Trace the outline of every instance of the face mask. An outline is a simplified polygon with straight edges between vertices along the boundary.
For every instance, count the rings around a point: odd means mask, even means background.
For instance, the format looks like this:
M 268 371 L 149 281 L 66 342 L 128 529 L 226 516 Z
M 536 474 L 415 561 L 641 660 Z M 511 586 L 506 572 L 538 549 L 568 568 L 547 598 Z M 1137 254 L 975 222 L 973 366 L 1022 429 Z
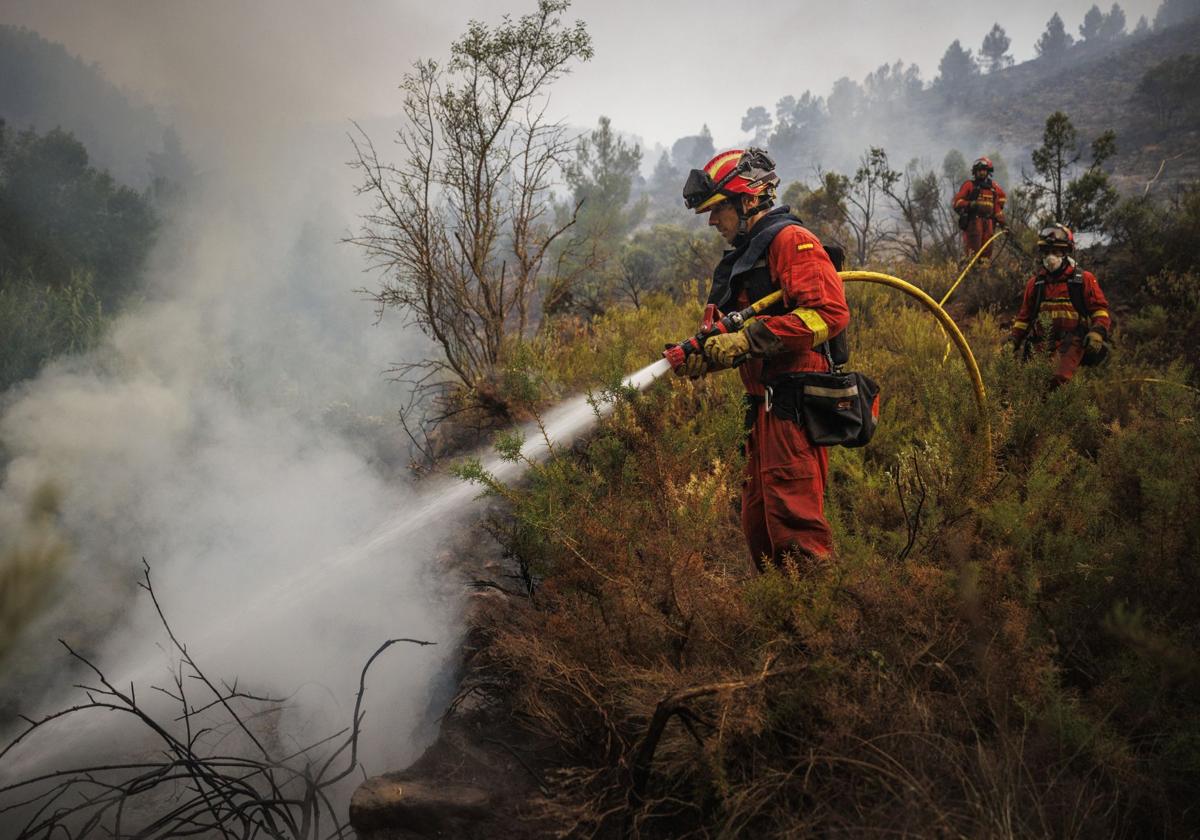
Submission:
M 1062 265 L 1064 261 L 1062 255 L 1052 253 L 1044 255 L 1042 259 L 1042 264 L 1045 269 L 1052 273 L 1056 272 Z

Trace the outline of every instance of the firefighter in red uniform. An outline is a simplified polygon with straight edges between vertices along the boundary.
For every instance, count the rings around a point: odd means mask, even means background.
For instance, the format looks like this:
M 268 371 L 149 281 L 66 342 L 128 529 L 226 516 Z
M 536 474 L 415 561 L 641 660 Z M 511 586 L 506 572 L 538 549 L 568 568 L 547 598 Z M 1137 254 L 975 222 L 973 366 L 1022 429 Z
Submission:
M 972 179 L 963 183 L 953 200 L 953 208 L 959 217 L 959 226 L 963 233 L 963 243 L 968 258 L 974 255 L 994 234 L 996 224 L 1005 225 L 1003 209 L 1006 201 L 1006 193 L 992 178 L 994 166 L 988 157 L 981 157 L 972 164 Z M 990 245 L 979 259 L 990 259 L 991 251 Z
M 675 373 L 694 377 L 737 365 L 746 391 L 748 436 L 746 480 L 743 485 L 741 518 L 752 561 L 762 571 L 765 557 L 775 562 L 788 553 L 821 560 L 832 553 L 831 532 L 823 511 L 828 451 L 811 444 L 802 425 L 771 413 L 767 389 L 781 374 L 830 370 L 829 342 L 844 332 L 850 320 L 841 278 L 824 247 L 785 206 L 772 208 L 778 179 L 771 158 L 759 149 L 725 151 L 691 173 L 683 190 L 686 207 L 705 214 L 729 245 L 713 274 L 708 313 L 741 309 L 781 288 L 784 299 L 738 331 L 714 336 L 705 341 L 702 354 L 689 355 Z
M 1058 387 L 1070 381 L 1080 364 L 1089 365 L 1099 364 L 1107 355 L 1106 341 L 1111 324 L 1107 301 L 1094 275 L 1078 267 L 1072 255 L 1074 251 L 1074 234 L 1064 225 L 1058 223 L 1039 231 L 1038 247 L 1041 263 L 1036 274 L 1027 281 L 1022 304 L 1009 336 L 1019 356 L 1024 346 L 1026 357 L 1031 350 L 1049 353 L 1054 371 L 1050 387 Z

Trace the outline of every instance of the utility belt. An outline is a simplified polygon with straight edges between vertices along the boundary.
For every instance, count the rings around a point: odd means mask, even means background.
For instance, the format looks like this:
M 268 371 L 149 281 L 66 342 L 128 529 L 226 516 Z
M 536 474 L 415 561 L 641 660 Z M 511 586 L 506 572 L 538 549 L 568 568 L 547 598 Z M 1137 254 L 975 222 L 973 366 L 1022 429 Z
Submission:
M 766 396 L 745 394 L 747 408 L 745 418 L 747 430 L 752 428 L 760 405 L 775 417 L 796 423 L 804 428 L 812 444 L 818 446 L 845 446 L 851 448 L 865 446 L 871 439 L 877 426 L 879 409 L 879 386 L 869 377 L 857 372 L 844 372 L 834 369 L 831 373 L 809 372 L 782 374 L 765 385 Z

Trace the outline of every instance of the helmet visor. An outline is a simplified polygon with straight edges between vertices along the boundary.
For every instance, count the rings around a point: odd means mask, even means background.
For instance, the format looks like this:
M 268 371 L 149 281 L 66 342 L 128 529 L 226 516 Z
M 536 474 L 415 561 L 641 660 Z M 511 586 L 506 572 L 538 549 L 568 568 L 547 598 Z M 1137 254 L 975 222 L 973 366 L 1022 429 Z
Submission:
M 686 209 L 696 209 L 713 195 L 717 190 L 717 185 L 712 178 L 706 171 L 699 169 L 691 169 L 685 182 L 682 195 Z
M 1040 252 L 1046 252 L 1058 249 L 1070 249 L 1071 244 L 1069 239 L 1062 229 L 1055 227 L 1048 227 L 1039 231 L 1037 245 Z

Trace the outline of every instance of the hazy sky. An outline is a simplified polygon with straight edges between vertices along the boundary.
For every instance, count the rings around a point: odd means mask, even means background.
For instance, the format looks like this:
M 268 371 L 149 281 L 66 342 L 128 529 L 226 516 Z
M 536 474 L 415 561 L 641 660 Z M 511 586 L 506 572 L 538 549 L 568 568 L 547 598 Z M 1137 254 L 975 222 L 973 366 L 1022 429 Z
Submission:
M 928 82 L 948 44 L 956 38 L 975 51 L 994 21 L 1007 28 L 1017 60 L 1033 57 L 1033 44 L 1056 9 L 1073 34 L 1093 0 L 1010 0 L 1006 3 L 932 0 L 906 2 L 775 0 L 738 4 L 708 0 L 577 0 L 567 15 L 585 20 L 595 40 L 596 57 L 555 88 L 554 110 L 575 125 L 590 126 L 601 114 L 610 116 L 618 129 L 663 145 L 708 123 L 719 145 L 741 140 L 740 119 L 749 105 L 772 107 L 779 98 L 809 88 L 823 95 L 839 76 L 860 79 L 881 64 L 899 59 L 917 63 Z M 404 0 L 354 0 L 338 3 L 309 0 L 234 2 L 227 0 L 2 0 L 0 21 L 29 26 L 89 61 L 97 61 L 116 83 L 136 90 L 157 104 L 171 104 L 198 115 L 215 110 L 253 120 L 265 114 L 310 113 L 315 119 L 365 118 L 399 111 L 398 81 L 415 57 L 445 57 L 448 45 L 473 16 L 494 23 L 504 7 L 518 15 L 534 9 L 534 1 L 447 0 L 434 4 Z M 1159 0 L 1123 1 L 1130 30 L 1142 13 L 1152 20 Z

